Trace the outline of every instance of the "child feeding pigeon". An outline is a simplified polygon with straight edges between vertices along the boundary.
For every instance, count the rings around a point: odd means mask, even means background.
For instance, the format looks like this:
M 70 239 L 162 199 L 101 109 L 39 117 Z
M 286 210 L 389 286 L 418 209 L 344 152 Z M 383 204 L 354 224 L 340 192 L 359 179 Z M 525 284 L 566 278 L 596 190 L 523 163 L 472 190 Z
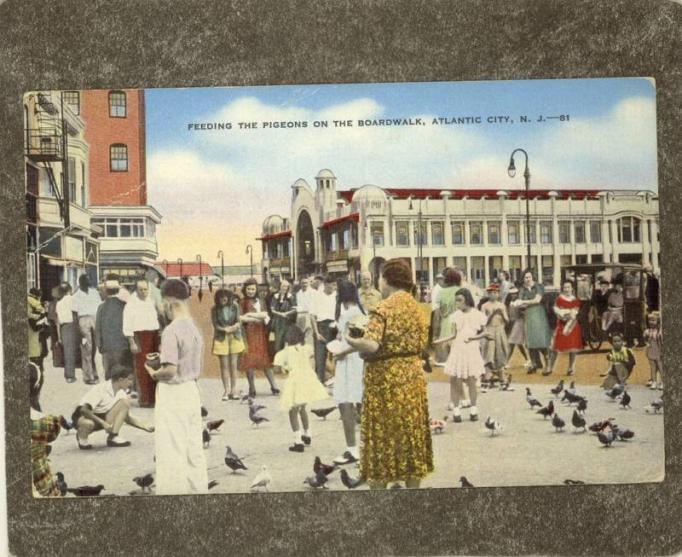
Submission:
M 624 345 L 623 338 L 620 334 L 614 334 L 611 340 L 612 350 L 606 355 L 609 362 L 609 368 L 605 375 L 607 376 L 602 384 L 602 388 L 607 389 L 611 389 L 617 384 L 624 384 L 632 372 L 636 362 L 632 351 Z
M 275 354 L 274 364 L 284 369 L 289 375 L 283 388 L 280 403 L 282 409 L 288 411 L 290 423 L 293 434 L 293 443 L 288 449 L 293 452 L 303 452 L 306 445 L 310 445 L 312 440 L 308 415 L 306 409 L 307 404 L 327 399 L 329 394 L 318 378 L 314 369 L 314 356 L 312 348 L 306 345 L 303 330 L 292 324 L 286 331 L 284 340 L 285 348 Z M 299 425 L 299 416 L 303 432 Z

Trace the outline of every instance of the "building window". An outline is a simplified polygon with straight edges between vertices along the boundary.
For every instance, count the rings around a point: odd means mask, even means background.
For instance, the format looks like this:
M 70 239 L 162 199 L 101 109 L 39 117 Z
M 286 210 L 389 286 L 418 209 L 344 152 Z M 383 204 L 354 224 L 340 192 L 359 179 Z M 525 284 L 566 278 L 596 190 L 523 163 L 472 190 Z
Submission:
M 333 231 L 330 235 L 330 251 L 332 252 L 336 252 L 338 248 L 337 239 L 337 233 Z
M 374 246 L 384 246 L 384 222 L 372 222 L 370 225 L 370 229 L 372 240 Z
M 510 277 L 512 281 L 516 281 L 521 279 L 522 267 L 522 256 L 509 256 L 509 269 Z
M 551 244 L 553 240 L 552 239 L 552 221 L 540 221 L 540 236 L 542 244 Z
M 93 218 L 91 221 L 93 225 L 97 225 L 103 228 L 103 237 L 108 238 L 140 238 L 145 237 L 148 232 L 145 228 L 145 219 L 141 218 Z
M 81 206 L 85 208 L 88 204 L 87 195 L 86 176 L 86 172 L 85 163 L 81 161 Z
M 516 245 L 520 244 L 520 223 L 517 221 L 508 222 L 507 229 L 508 227 L 508 244 L 512 245 Z
M 452 242 L 453 245 L 463 245 L 465 242 L 465 231 L 463 222 L 455 222 L 451 222 Z
M 352 223 L 350 228 L 351 244 L 351 248 L 353 249 L 357 249 L 358 247 L 358 225 L 354 223 Z
M 421 221 L 421 233 L 419 236 L 418 233 L 420 226 L 419 221 L 415 221 L 413 226 L 414 234 L 414 244 L 423 246 L 428 244 L 427 223 L 425 221 Z
M 594 263 L 603 263 L 604 261 L 604 259 L 603 254 L 592 254 L 591 258 L 591 262 Z
M 467 266 L 467 262 L 466 257 L 462 256 L 454 256 L 453 259 L 453 267 L 464 275 L 463 278 L 466 278 L 468 269 Z
M 537 243 L 537 233 L 536 226 L 537 228 L 537 223 L 533 221 L 531 221 L 529 226 L 530 234 L 530 243 L 533 244 Z M 525 231 L 524 234 L 526 234 Z
M 434 222 L 431 224 L 432 240 L 432 244 L 435 246 L 440 246 L 444 245 L 444 222 Z
M 127 114 L 126 99 L 126 93 L 122 91 L 111 91 L 109 94 L 109 113 L 110 117 L 125 118 Z
M 348 250 L 350 247 L 351 240 L 350 239 L 350 229 L 346 227 L 343 231 L 343 235 L 342 237 L 343 239 L 342 244 L 339 248 Z
M 70 203 L 77 203 L 76 194 L 76 162 L 74 158 L 70 157 L 68 159 L 68 175 L 69 197 Z
M 564 244 L 570 244 L 571 240 L 570 235 L 570 222 L 566 221 L 560 221 L 559 224 L 559 243 Z M 545 242 L 543 238 L 543 243 L 551 243 L 551 239 L 549 242 Z
M 586 240 L 585 235 L 585 221 L 576 221 L 574 224 L 575 243 L 580 244 L 584 244 Z
M 634 217 L 624 217 L 618 220 L 618 241 L 621 243 L 627 243 L 640 242 L 640 220 Z
M 470 222 L 470 244 L 475 245 L 483 245 L 482 223 L 480 222 Z
M 283 257 L 289 257 L 289 242 L 285 240 L 282 244 L 282 251 Z
M 115 144 L 110 146 L 110 170 L 113 172 L 123 172 L 128 171 L 128 155 L 127 146 L 122 144 Z
M 488 244 L 497 245 L 501 244 L 501 236 L 500 229 L 501 231 L 501 226 L 500 222 L 488 222 Z
M 602 239 L 601 232 L 601 221 L 590 221 L 590 243 L 601 243 Z
M 580 255 L 576 255 L 576 264 L 579 265 L 587 264 L 588 262 L 588 256 L 585 254 L 578 254 Z
M 80 99 L 78 91 L 64 91 L 62 94 L 63 101 L 70 107 L 75 114 L 80 115 Z
M 572 265 L 572 259 L 571 255 L 561 255 L 560 258 L 560 265 L 562 268 L 568 266 Z
M 409 222 L 401 221 L 396 223 L 396 242 L 398 246 L 410 246 L 409 237 Z
M 553 282 L 553 256 L 549 255 L 542 255 L 542 280 L 544 285 L 551 285 Z

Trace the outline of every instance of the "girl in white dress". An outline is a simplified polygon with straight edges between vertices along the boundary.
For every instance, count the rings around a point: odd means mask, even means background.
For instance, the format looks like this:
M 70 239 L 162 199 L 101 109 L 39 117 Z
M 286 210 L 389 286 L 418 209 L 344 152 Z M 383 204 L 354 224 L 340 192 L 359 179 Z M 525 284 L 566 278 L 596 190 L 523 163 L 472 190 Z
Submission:
M 288 449 L 293 452 L 304 452 L 304 446 L 312 444 L 308 416 L 306 410 L 306 404 L 327 399 L 329 395 L 326 389 L 318 379 L 314 369 L 314 355 L 312 347 L 305 344 L 305 337 L 303 332 L 298 326 L 291 324 L 285 333 L 284 339 L 285 347 L 275 354 L 274 365 L 282 368 L 289 373 L 287 380 L 282 390 L 280 401 L 281 408 L 288 411 L 290 423 L 294 436 L 294 444 Z M 299 416 L 303 430 L 302 434 L 299 425 Z
M 457 309 L 451 316 L 454 332 L 452 336 L 439 339 L 432 344 L 438 344 L 454 340 L 450 346 L 450 351 L 444 367 L 444 372 L 454 378 L 457 385 L 455 390 L 456 396 L 453 418 L 454 422 L 462 422 L 461 413 L 462 405 L 459 396 L 463 391 L 464 383 L 468 388 L 471 402 L 470 413 L 470 421 L 478 421 L 478 414 L 476 405 L 477 397 L 477 381 L 485 372 L 485 363 L 481 351 L 479 340 L 490 337 L 485 330 L 487 319 L 485 314 L 475 308 L 475 303 L 471 292 L 466 289 L 460 289 L 455 296 L 455 302 Z
M 341 455 L 333 461 L 340 465 L 357 461 L 360 456 L 356 441 L 356 419 L 359 415 L 363 396 L 363 378 L 364 362 L 360 356 L 344 339 L 349 323 L 365 315 L 358 296 L 357 287 L 349 281 L 345 280 L 338 285 L 337 294 L 336 320 L 338 324 L 338 339 L 342 344 L 341 351 L 334 355 L 336 366 L 334 385 L 334 398 L 338 405 L 342 420 L 347 448 Z

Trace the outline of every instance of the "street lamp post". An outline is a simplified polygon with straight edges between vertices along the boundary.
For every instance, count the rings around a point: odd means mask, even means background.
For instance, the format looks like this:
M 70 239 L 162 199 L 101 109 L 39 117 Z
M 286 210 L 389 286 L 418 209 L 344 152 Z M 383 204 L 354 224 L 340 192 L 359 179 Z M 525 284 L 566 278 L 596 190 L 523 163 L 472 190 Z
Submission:
M 221 288 L 224 289 L 224 254 L 222 250 L 220 250 L 217 255 L 217 257 L 220 257 L 221 261 Z
M 245 254 L 250 255 L 250 275 L 252 279 L 254 274 L 253 257 L 253 247 L 250 243 L 246 246 L 246 250 Z
M 511 153 L 508 171 L 509 178 L 515 178 L 516 170 L 514 160 L 514 156 L 517 152 L 521 152 L 525 157 L 525 169 L 523 174 L 525 181 L 525 189 L 526 193 L 525 197 L 526 203 L 526 230 L 527 252 L 527 268 L 532 270 L 533 266 L 531 263 L 531 248 L 530 225 L 529 193 L 530 185 L 530 174 L 528 162 L 528 154 L 524 149 L 518 148 Z
M 419 299 L 421 297 L 421 283 L 422 261 L 422 253 L 423 255 L 422 246 L 422 201 L 421 197 L 418 201 L 419 205 L 418 204 L 417 245 L 417 267 L 416 272 L 418 292 Z M 410 198 L 409 210 L 413 210 L 412 200 Z
M 199 290 L 200 292 L 202 288 L 203 279 L 202 260 L 202 258 L 200 254 L 199 253 L 196 257 L 196 261 L 198 262 L 199 266 L 199 277 L 200 281 Z

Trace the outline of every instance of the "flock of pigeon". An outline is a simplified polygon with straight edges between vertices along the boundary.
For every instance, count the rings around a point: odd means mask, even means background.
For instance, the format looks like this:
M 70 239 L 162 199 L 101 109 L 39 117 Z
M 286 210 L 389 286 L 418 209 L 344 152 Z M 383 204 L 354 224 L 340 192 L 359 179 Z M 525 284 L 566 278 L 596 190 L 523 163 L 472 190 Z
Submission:
M 545 405 L 526 387 L 526 401 L 531 409 L 545 420 L 551 417 L 551 424 L 557 433 L 563 432 L 567 423 L 559 415 L 557 407 L 571 408 L 574 404 L 571 421 L 575 434 L 589 431 L 595 434 L 603 447 L 608 448 L 616 441 L 627 442 L 635 437 L 635 431 L 619 426 L 613 417 L 606 418 L 588 425 L 585 416 L 588 403 L 587 398 L 578 394 L 574 380 L 567 388 L 562 378 L 549 392 L 555 397 Z M 313 461 L 312 474 L 304 479 L 303 484 L 314 490 L 326 489 L 331 475 L 338 469 L 341 482 L 347 489 L 354 489 L 364 483 L 362 479 L 351 476 L 347 470 L 336 464 L 324 464 L 317 455 Z M 62 472 L 56 472 L 57 484 L 62 495 L 69 493 L 78 496 L 100 496 L 104 485 L 68 487 Z M 248 416 L 253 428 L 270 420 L 261 413 L 267 408 L 245 394 L 240 402 L 248 404 Z M 203 448 L 209 448 L 212 436 L 218 433 L 225 419 L 209 420 L 206 408 L 202 406 L 201 414 L 205 424 L 202 431 Z M 632 399 L 624 384 L 618 384 L 605 392 L 605 396 L 612 401 L 618 401 L 621 410 L 630 410 Z M 249 471 L 244 462 L 244 457 L 240 457 L 227 445 L 224 461 L 227 468 L 234 474 Z M 268 491 L 272 477 L 266 465 L 262 465 L 249 487 L 251 491 Z M 154 479 L 152 472 L 132 479 L 139 488 L 130 495 L 150 494 Z M 504 430 L 504 425 L 489 415 L 483 424 L 493 438 Z M 444 415 L 443 419 L 432 419 L 430 424 L 432 434 L 437 435 L 445 431 L 448 417 Z M 658 398 L 645 407 L 645 412 L 657 414 L 663 410 L 663 399 Z M 337 406 L 310 410 L 323 421 Z M 500 386 L 500 390 L 513 391 L 510 375 L 506 382 Z M 462 475 L 460 483 L 465 489 L 474 487 L 466 477 Z M 74 427 L 64 419 L 60 418 L 61 425 L 68 431 Z M 585 483 L 578 480 L 564 480 L 565 485 L 575 485 Z M 208 483 L 209 490 L 219 484 L 215 479 Z M 397 483 L 394 488 L 401 486 Z

